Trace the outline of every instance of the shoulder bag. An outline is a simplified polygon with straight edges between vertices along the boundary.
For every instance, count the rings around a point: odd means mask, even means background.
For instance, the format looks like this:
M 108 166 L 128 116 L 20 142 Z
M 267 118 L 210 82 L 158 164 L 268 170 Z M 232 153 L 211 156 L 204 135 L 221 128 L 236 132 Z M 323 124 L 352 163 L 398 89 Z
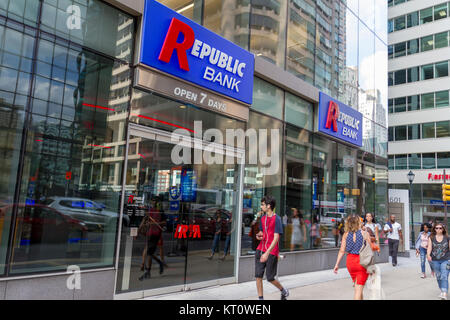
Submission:
M 364 240 L 364 241 L 359 254 L 360 258 L 360 265 L 367 269 L 369 266 L 374 264 L 374 255 L 371 247 L 367 240 Z

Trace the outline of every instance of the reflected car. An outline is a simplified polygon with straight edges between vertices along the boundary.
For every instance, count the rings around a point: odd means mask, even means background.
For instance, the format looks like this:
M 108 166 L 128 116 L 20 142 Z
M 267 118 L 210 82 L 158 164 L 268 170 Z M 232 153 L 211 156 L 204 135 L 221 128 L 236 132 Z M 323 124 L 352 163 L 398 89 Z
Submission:
M 65 213 L 66 214 L 83 222 L 87 225 L 90 231 L 101 230 L 109 226 L 114 226 L 117 222 L 119 216 L 117 212 L 106 210 L 106 206 L 98 202 L 87 199 L 71 197 L 49 197 L 44 202 L 45 205 Z M 123 225 L 128 227 L 130 220 L 129 215 L 123 215 Z
M 341 220 L 345 218 L 345 213 L 337 212 L 326 212 L 325 214 L 321 215 L 320 219 L 320 223 L 324 225 L 331 226 L 333 226 L 337 223 L 335 222 L 340 222 Z
M 19 245 L 28 245 L 34 243 L 69 243 L 78 242 L 87 238 L 88 227 L 85 223 L 47 206 L 38 204 L 31 205 L 19 204 L 18 217 L 16 223 L 16 243 Z M 0 208 L 0 218 L 3 224 L 6 215 L 10 217 L 10 213 L 14 205 L 11 204 Z

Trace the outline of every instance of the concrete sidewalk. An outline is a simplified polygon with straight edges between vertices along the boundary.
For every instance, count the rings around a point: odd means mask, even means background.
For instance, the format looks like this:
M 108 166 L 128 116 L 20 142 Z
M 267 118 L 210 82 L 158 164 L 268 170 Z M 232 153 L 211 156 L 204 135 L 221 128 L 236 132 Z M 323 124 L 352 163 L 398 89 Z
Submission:
M 438 300 L 440 292 L 435 278 L 431 278 L 429 266 L 427 262 L 427 279 L 420 279 L 420 258 L 415 257 L 415 252 L 411 251 L 411 258 L 398 257 L 398 267 L 394 267 L 389 263 L 378 264 L 382 274 L 382 287 L 384 291 L 386 300 Z M 332 270 L 319 271 L 279 277 L 280 282 L 291 291 L 288 300 L 353 300 L 353 289 L 351 279 L 346 268 L 341 268 L 336 276 Z M 256 286 L 255 281 L 242 283 L 218 286 L 185 292 L 150 297 L 142 300 L 257 300 Z M 264 296 L 266 300 L 280 300 L 280 294 L 278 290 L 264 279 Z

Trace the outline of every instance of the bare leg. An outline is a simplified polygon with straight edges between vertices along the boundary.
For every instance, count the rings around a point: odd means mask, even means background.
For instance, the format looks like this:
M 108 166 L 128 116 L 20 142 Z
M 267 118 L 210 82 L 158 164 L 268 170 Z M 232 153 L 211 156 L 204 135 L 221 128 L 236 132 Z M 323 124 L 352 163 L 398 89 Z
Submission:
M 261 278 L 256 278 L 256 282 L 258 295 L 260 297 L 264 296 L 263 295 L 263 279 Z
M 278 280 L 274 280 L 269 282 L 276 287 L 281 291 L 283 288 L 283 287 Z
M 362 285 L 355 284 L 354 299 L 355 300 L 363 300 L 363 290 L 364 286 Z

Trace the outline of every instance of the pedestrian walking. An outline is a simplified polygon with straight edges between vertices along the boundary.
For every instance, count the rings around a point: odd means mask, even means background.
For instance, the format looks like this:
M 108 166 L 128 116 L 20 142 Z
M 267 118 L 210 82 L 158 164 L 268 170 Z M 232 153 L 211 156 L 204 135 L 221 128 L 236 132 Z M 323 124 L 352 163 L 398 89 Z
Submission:
M 164 271 L 164 263 L 158 258 L 154 254 L 157 248 L 157 244 L 162 236 L 162 231 L 166 224 L 166 221 L 162 213 L 158 208 L 157 203 L 159 199 L 158 197 L 153 197 L 151 200 L 152 204 L 147 214 L 146 222 L 142 222 L 148 226 L 146 234 L 146 256 L 144 259 L 144 264 L 145 272 L 139 278 L 140 281 L 151 277 L 150 273 L 152 264 L 152 259 L 156 260 L 160 265 L 159 272 L 161 275 Z M 147 259 L 148 268 L 145 264 L 145 258 Z
M 282 221 L 280 217 L 273 211 L 275 209 L 276 203 L 275 199 L 270 196 L 264 196 L 261 201 L 261 209 L 264 214 L 261 218 L 260 228 L 256 238 L 261 241 L 256 251 L 255 258 L 255 274 L 257 289 L 259 300 L 263 300 L 263 280 L 264 272 L 267 271 L 266 275 L 269 282 L 280 290 L 281 294 L 281 300 L 286 300 L 289 295 L 289 291 L 282 286 L 279 281 L 274 279 L 277 273 L 277 267 L 279 252 L 279 243 L 280 235 L 283 234 Z
M 432 230 L 429 244 L 427 250 L 427 257 L 428 261 L 432 263 L 433 269 L 436 275 L 437 282 L 439 287 L 441 291 L 439 298 L 443 300 L 447 300 L 448 288 L 449 263 L 450 255 L 450 239 L 445 228 L 444 224 L 440 223 L 436 223 Z
M 403 242 L 402 228 L 400 224 L 394 220 L 396 220 L 396 219 L 394 215 L 390 215 L 390 220 L 386 223 L 384 227 L 384 231 L 387 232 L 388 243 L 389 247 L 389 254 L 392 258 L 392 264 L 394 267 L 397 266 L 397 259 L 398 251 L 400 240 Z
M 421 267 L 421 271 L 422 273 L 421 278 L 426 278 L 426 270 L 425 266 L 427 253 L 427 249 L 429 244 L 429 240 L 431 233 L 431 227 L 432 226 L 427 223 L 423 223 L 421 226 L 421 231 L 419 234 L 415 244 L 416 253 L 416 257 L 420 255 Z M 433 276 L 433 271 L 432 266 L 430 261 L 429 263 L 432 274 Z
M 212 247 L 212 251 L 210 257 L 209 255 L 208 260 L 211 260 L 213 257 L 216 251 L 217 251 L 221 236 L 222 230 L 222 222 L 221 213 L 219 210 L 216 212 L 215 223 L 215 230 Z
M 345 231 L 337 259 L 334 269 L 334 273 L 338 273 L 339 265 L 345 253 L 347 253 L 346 263 L 347 269 L 350 274 L 352 279 L 355 284 L 354 289 L 354 300 L 363 300 L 363 290 L 366 282 L 369 275 L 364 267 L 360 263 L 360 252 L 365 240 L 370 244 L 370 238 L 368 233 L 362 229 L 362 225 L 359 216 L 350 216 L 345 223 Z
M 375 243 L 379 248 L 379 230 L 378 225 L 375 220 L 374 214 L 370 213 L 366 213 L 364 221 L 364 225 L 363 230 L 367 231 L 369 234 L 373 243 Z

